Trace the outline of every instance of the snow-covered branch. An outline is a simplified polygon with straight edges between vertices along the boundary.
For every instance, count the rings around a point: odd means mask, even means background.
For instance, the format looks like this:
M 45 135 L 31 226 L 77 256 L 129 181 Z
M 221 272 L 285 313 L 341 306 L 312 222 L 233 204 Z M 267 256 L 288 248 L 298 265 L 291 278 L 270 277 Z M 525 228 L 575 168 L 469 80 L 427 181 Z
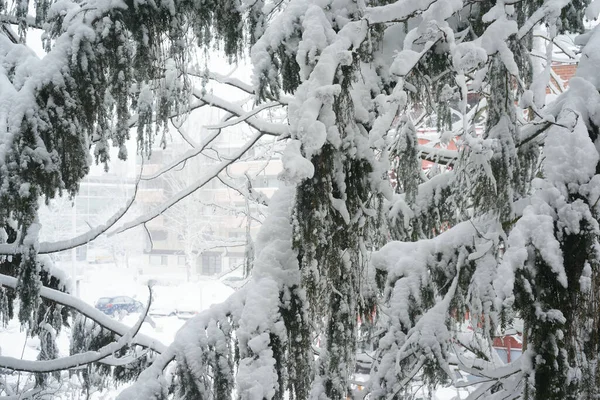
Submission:
M 423 145 L 418 145 L 417 148 L 420 156 L 423 160 L 430 161 L 434 162 L 438 164 L 451 166 L 457 161 L 460 155 L 460 152 L 456 150 L 452 150 L 441 148 L 434 148 L 429 146 Z
M 203 94 L 199 89 L 194 89 L 193 92 L 194 96 L 202 103 L 224 110 L 238 117 L 253 128 L 266 135 L 286 137 L 289 133 L 289 129 L 288 125 L 269 122 L 257 117 L 253 115 L 245 116 L 249 113 L 241 107 L 212 94 L 206 93 Z
M 28 16 L 24 18 L 19 18 L 13 15 L 8 15 L 4 14 L 0 16 L 0 24 L 5 25 L 3 24 L 18 25 L 25 24 L 29 28 L 37 29 L 40 30 L 44 29 L 41 23 L 37 22 L 35 18 L 31 16 Z
M 402 22 L 429 8 L 433 4 L 438 0 L 427 0 L 423 1 L 419 0 L 411 0 L 407 1 L 400 1 L 381 6 L 366 8 L 365 15 L 370 24 L 397 22 Z
M 264 103 L 249 111 L 243 114 L 236 118 L 232 119 L 213 125 L 208 125 L 203 128 L 210 129 L 221 129 L 233 126 L 246 121 L 250 118 L 263 111 L 270 108 L 281 106 L 281 104 L 277 102 L 271 102 L 267 103 Z
M 138 333 L 147 315 L 152 299 L 152 292 L 149 286 L 149 297 L 147 305 L 145 309 L 134 326 L 130 329 L 115 342 L 110 343 L 95 351 L 89 351 L 82 353 L 64 357 L 48 360 L 25 360 L 12 357 L 0 356 L 0 367 L 12 370 L 40 373 L 46 373 L 66 370 L 97 362 L 113 354 L 131 344 L 135 337 Z
M 43 242 L 39 244 L 38 254 L 46 254 L 55 253 L 75 248 L 89 243 L 103 234 L 120 220 L 127 212 L 131 207 L 136 198 L 139 183 L 139 179 L 136 183 L 132 197 L 128 200 L 125 206 L 119 210 L 103 224 L 91 229 L 84 233 L 70 239 L 62 240 L 54 242 Z M 22 251 L 21 246 L 15 243 L 9 244 L 0 244 L 0 255 L 13 255 L 18 254 Z
M 70 307 L 94 321 L 101 326 L 110 331 L 121 336 L 125 336 L 130 331 L 129 327 L 119 322 L 86 303 L 80 299 L 66 293 L 45 287 L 40 288 L 40 296 L 47 299 L 62 305 Z M 147 336 L 143 334 L 138 334 L 132 339 L 131 343 L 146 347 L 158 353 L 165 352 L 166 346 L 156 339 Z M 17 284 L 17 279 L 6 275 L 0 274 L 0 286 L 5 286 L 16 290 Z

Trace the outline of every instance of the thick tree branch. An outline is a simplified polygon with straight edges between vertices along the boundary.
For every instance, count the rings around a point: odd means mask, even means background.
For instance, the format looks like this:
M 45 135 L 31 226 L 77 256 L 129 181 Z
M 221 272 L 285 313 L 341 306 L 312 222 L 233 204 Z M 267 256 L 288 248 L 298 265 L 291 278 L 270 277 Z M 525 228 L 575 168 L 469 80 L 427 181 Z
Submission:
M 139 184 L 139 178 L 136 182 L 133 195 L 128 201 L 125 206 L 115 213 L 107 222 L 73 238 L 54 242 L 43 242 L 39 244 L 38 254 L 49 254 L 71 249 L 84 245 L 92 241 L 104 233 L 118 222 L 127 212 L 131 207 L 136 198 Z M 9 244 L 0 244 L 0 255 L 13 255 L 20 254 L 22 250 L 22 246 L 16 243 Z

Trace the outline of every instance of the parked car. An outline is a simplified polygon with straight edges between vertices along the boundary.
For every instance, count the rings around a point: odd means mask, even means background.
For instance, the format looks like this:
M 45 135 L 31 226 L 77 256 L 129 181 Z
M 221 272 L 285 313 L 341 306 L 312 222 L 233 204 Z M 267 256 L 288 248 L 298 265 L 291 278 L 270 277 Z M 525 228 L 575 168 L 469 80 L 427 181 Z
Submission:
M 137 312 L 141 312 L 144 310 L 144 306 L 141 302 L 137 301 L 130 297 L 126 296 L 118 296 L 114 297 L 103 297 L 99 299 L 96 303 L 95 307 L 106 314 L 110 315 L 121 312 L 126 312 L 130 313 Z

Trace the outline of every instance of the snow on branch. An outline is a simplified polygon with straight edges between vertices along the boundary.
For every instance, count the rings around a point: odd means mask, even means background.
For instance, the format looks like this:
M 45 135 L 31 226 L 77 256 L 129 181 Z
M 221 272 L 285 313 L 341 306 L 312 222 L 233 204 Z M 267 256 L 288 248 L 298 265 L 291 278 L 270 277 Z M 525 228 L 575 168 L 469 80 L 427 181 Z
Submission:
M 220 129 L 232 126 L 238 124 L 247 120 L 257 114 L 266 109 L 282 105 L 277 102 L 270 102 L 268 103 L 264 103 L 250 111 L 245 113 L 237 118 L 228 120 L 224 122 L 214 125 L 210 125 L 204 127 L 207 129 Z
M 197 99 L 206 104 L 223 110 L 242 118 L 249 113 L 241 107 L 212 94 L 207 93 L 203 93 L 198 89 L 194 89 L 193 94 Z M 243 119 L 248 125 L 264 134 L 274 136 L 287 136 L 289 133 L 288 125 L 269 122 L 257 117 L 253 115 L 251 115 Z
M 456 150 L 452 150 L 441 148 L 435 148 L 428 146 L 422 145 L 418 145 L 417 148 L 420 156 L 423 160 L 432 161 L 438 164 L 452 166 L 458 159 L 460 155 L 460 152 Z
M 560 15 L 561 10 L 569 3 L 569 0 L 557 0 L 555 1 L 545 1 L 531 16 L 520 28 L 518 32 L 517 36 L 519 40 L 523 39 L 533 28 L 543 20 L 548 17 L 552 18 L 552 16 Z
M 228 85 L 234 87 L 251 95 L 255 95 L 254 89 L 251 85 L 244 82 L 238 79 L 212 72 L 208 72 L 208 78 L 220 83 Z
M 256 92 L 253 86 L 242 81 L 238 79 L 212 72 L 208 72 L 208 78 L 220 83 L 228 85 L 234 87 L 251 95 L 256 97 Z M 283 105 L 288 105 L 291 100 L 289 97 L 280 95 L 277 99 L 273 99 Z
M 124 207 L 119 210 L 105 223 L 73 238 L 54 242 L 43 242 L 39 244 L 38 254 L 46 254 L 55 253 L 75 248 L 86 244 L 92 241 L 104 233 L 119 221 L 127 212 L 131 207 L 136 198 L 139 182 L 139 178 L 135 186 L 133 194 Z M 9 244 L 0 244 L 0 255 L 13 255 L 21 253 L 22 249 L 22 245 L 15 243 Z
M 104 328 L 112 332 L 121 336 L 125 336 L 129 332 L 130 328 L 110 317 L 81 300 L 69 294 L 45 287 L 40 288 L 40 296 L 65 306 L 71 307 L 83 315 L 91 319 Z M 166 346 L 159 341 L 143 334 L 138 334 L 131 340 L 131 344 L 137 344 L 141 346 L 146 347 L 158 353 L 162 353 L 166 350 Z M 5 286 L 14 289 L 17 287 L 17 279 L 6 275 L 0 274 L 0 286 Z
M 117 352 L 132 343 L 133 339 L 138 333 L 148 313 L 151 302 L 152 296 L 151 288 L 149 286 L 149 299 L 145 309 L 134 326 L 130 329 L 116 341 L 104 346 L 96 351 L 90 351 L 65 357 L 48 360 L 24 360 L 12 357 L 0 356 L 0 366 L 7 369 L 37 373 L 46 373 L 66 370 L 97 362 Z
M 4 14 L 0 16 L 0 23 L 4 24 L 17 25 L 22 25 L 24 22 L 28 28 L 38 29 L 39 30 L 43 30 L 44 28 L 41 23 L 37 22 L 35 18 L 31 16 L 25 17 L 27 18 L 17 17 L 13 15 L 8 15 Z
M 400 22 L 405 21 L 428 8 L 438 0 L 408 0 L 406 1 L 400 1 L 381 6 L 373 7 L 368 7 L 365 12 L 365 15 L 369 23 L 374 24 L 379 23 Z

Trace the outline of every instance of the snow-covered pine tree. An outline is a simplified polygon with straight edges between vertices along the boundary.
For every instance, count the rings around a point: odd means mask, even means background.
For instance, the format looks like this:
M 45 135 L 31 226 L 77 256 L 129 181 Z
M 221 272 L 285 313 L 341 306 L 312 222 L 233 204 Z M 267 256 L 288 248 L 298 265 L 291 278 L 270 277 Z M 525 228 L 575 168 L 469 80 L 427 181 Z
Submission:
M 587 398 L 596 397 L 597 325 L 590 316 L 596 313 L 598 290 L 595 274 L 598 221 L 594 218 L 595 198 L 589 196 L 598 160 L 597 150 L 592 150 L 597 125 L 589 108 L 598 90 L 575 77 L 572 88 L 554 103 L 544 108 L 551 61 L 535 78 L 531 75 L 532 29 L 542 21 L 548 32 L 547 60 L 552 59 L 552 41 L 557 34 L 572 29 L 582 31 L 584 4 L 548 2 L 523 2 L 516 4 L 481 2 L 465 9 L 444 7 L 438 2 L 407 32 L 403 50 L 396 58 L 396 71 L 409 85 L 407 94 L 434 93 L 459 116 L 448 126 L 460 149 L 451 171 L 424 182 L 416 169 L 407 174 L 406 167 L 416 162 L 399 162 L 404 179 L 416 179 L 416 183 L 401 182 L 405 191 L 391 204 L 392 234 L 399 240 L 416 240 L 415 244 L 391 242 L 373 257 L 374 266 L 388 275 L 380 324 L 387 331 L 379 343 L 379 353 L 372 380 L 374 394 L 394 398 L 411 392 L 410 380 L 420 375 L 433 387 L 441 380 L 455 379 L 449 364 L 486 380 L 469 397 L 544 399 Z M 525 319 L 526 353 L 518 360 L 504 367 L 491 350 L 491 340 L 514 316 Z M 416 159 L 407 128 L 398 129 L 398 158 Z M 467 314 L 476 333 L 468 335 L 455 332 Z M 526 108 L 530 118 L 516 117 Z M 418 110 L 422 105 L 417 103 L 407 110 Z M 482 136 L 475 134 L 477 126 L 483 128 Z M 585 60 L 578 71 L 585 67 L 593 61 Z M 593 83 L 595 79 L 588 73 L 584 78 Z M 543 156 L 538 165 L 540 146 Z M 417 195 L 411 192 L 418 183 Z
M 203 45 L 222 45 L 226 54 L 233 58 L 239 55 L 247 32 L 245 23 L 255 26 L 256 22 L 242 20 L 238 2 L 218 1 L 213 4 L 192 2 L 122 4 L 99 1 L 82 6 L 79 2 L 62 2 L 58 4 L 42 1 L 33 3 L 36 13 L 35 22 L 27 16 L 29 4 L 23 3 L 2 7 L 3 27 L 10 33 L 11 22 L 18 22 L 21 40 L 25 39 L 27 28 L 46 28 L 45 39 L 49 53 L 41 61 L 10 34 L 2 34 L 3 75 L 7 78 L 2 97 L 11 100 L 3 102 L 2 123 L 7 133 L 3 140 L 6 150 L 3 155 L 2 225 L 18 225 L 17 245 L 27 254 L 23 245 L 26 238 L 35 243 L 34 229 L 27 236 L 28 228 L 34 224 L 39 197 L 51 198 L 65 190 L 70 196 L 77 192 L 79 180 L 87 173 L 90 160 L 88 149 L 93 145 L 96 161 L 107 162 L 110 143 L 120 149 L 119 157 L 127 157 L 125 144 L 133 121 L 137 126 L 140 151 L 148 153 L 156 135 L 161 133 L 171 115 L 182 111 L 188 95 L 185 75 L 180 74 L 194 40 Z M 35 296 L 34 278 L 21 278 L 22 284 Z M 29 299 L 22 307 L 23 317 L 31 312 Z M 25 266 L 19 269 L 20 276 L 33 269 Z M 188 28 L 196 34 L 190 43 Z

